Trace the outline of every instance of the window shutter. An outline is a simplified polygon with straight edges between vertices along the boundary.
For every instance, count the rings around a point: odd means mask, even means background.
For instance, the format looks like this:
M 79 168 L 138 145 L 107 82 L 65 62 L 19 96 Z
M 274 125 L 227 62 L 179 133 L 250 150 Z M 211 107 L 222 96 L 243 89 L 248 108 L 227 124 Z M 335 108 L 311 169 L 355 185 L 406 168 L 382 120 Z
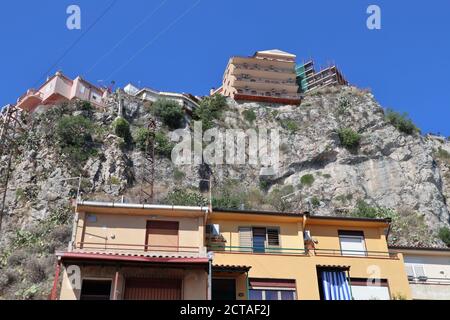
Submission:
M 415 278 L 414 273 L 413 266 L 411 265 L 406 264 L 405 267 L 406 272 L 409 280 L 411 280 Z
M 268 245 L 271 246 L 278 246 L 280 245 L 279 236 L 279 230 L 277 229 L 267 229 L 267 235 Z
M 242 251 L 246 251 L 251 252 L 253 244 L 252 243 L 252 238 L 253 236 L 251 227 L 239 227 L 239 242 L 240 250 Z
M 414 269 L 416 277 L 420 279 L 418 280 L 425 280 L 427 279 L 424 268 L 422 265 L 414 265 Z

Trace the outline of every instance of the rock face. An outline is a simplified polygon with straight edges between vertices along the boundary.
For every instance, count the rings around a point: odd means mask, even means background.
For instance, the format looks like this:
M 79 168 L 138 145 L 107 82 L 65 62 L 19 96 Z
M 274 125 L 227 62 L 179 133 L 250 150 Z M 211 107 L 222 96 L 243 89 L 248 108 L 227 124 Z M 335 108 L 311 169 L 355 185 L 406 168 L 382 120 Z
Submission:
M 406 135 L 385 121 L 384 112 L 371 94 L 351 87 L 326 89 L 305 97 L 301 106 L 276 106 L 253 103 L 238 103 L 232 100 L 228 101 L 229 107 L 224 116 L 216 125 L 223 129 L 230 128 L 248 129 L 255 127 L 260 128 L 279 129 L 281 133 L 280 156 L 280 168 L 275 175 L 260 177 L 260 168 L 248 165 L 230 165 L 210 166 L 213 178 L 213 188 L 226 180 L 238 180 L 242 188 L 260 190 L 263 197 L 277 189 L 289 186 L 293 192 L 289 200 L 291 210 L 308 210 L 315 214 L 336 215 L 351 211 L 360 199 L 371 205 L 418 213 L 423 216 L 432 236 L 438 228 L 449 224 L 450 164 L 436 156 L 436 150 L 442 149 L 450 153 L 450 142 L 444 138 L 416 135 Z M 72 115 L 83 114 L 92 119 L 98 129 L 94 141 L 97 145 L 98 152 L 87 160 L 80 173 L 74 172 L 55 144 L 50 122 L 46 120 L 46 113 L 39 114 L 29 124 L 28 142 L 20 146 L 20 152 L 15 158 L 7 195 L 6 212 L 0 243 L 6 246 L 12 234 L 48 216 L 51 212 L 67 205 L 76 193 L 78 181 L 72 178 L 82 174 L 82 196 L 87 199 L 126 201 L 139 201 L 138 193 L 146 163 L 142 153 L 135 147 L 124 147 L 121 139 L 114 134 L 111 125 L 118 112 L 117 96 L 111 96 L 109 108 L 88 113 L 78 110 L 69 111 Z M 158 156 L 156 160 L 155 191 L 160 202 L 168 192 L 177 188 L 197 189 L 205 173 L 205 167 L 190 165 L 177 168 L 168 158 Z M 124 117 L 130 122 L 132 132 L 146 124 L 149 117 L 148 106 L 141 101 L 122 93 Z M 358 150 L 349 151 L 341 145 L 337 131 L 341 128 L 351 128 L 362 136 Z M 245 117 L 244 110 L 253 110 L 256 116 L 254 121 Z M 313 182 L 302 184 L 302 176 L 311 175 Z M 410 243 L 407 233 L 399 241 L 403 243 Z M 430 243 L 443 245 L 433 237 Z M 267 183 L 261 192 L 261 181 Z M 261 208 L 268 208 L 269 204 L 265 203 Z M 162 123 L 158 122 L 158 128 L 163 127 Z

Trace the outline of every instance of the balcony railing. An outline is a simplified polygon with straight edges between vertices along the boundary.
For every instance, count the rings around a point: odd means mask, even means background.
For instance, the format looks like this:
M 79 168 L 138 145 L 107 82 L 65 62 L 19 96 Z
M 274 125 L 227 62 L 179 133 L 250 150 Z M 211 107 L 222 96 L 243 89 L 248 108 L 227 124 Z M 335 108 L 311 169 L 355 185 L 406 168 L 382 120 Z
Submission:
M 310 249 L 312 250 L 297 248 L 269 247 L 254 247 L 232 246 L 227 246 L 219 244 L 208 244 L 208 250 L 216 252 L 237 253 L 262 254 L 289 255 L 307 255 L 309 252 L 316 256 L 333 256 L 357 258 L 371 258 L 394 259 L 398 259 L 398 255 L 396 253 L 377 251 L 359 251 L 347 250 L 343 251 L 339 249 Z
M 425 277 L 413 277 L 409 276 L 408 279 L 411 284 L 425 284 L 432 285 L 430 284 L 441 285 L 450 285 L 450 278 L 432 278 L 424 276 Z
M 253 83 L 272 84 L 282 85 L 295 86 L 297 85 L 295 81 L 286 81 L 270 79 L 258 78 L 237 77 L 236 77 L 236 81 L 241 81 Z
M 271 247 L 256 247 L 234 246 L 226 246 L 218 244 L 211 244 L 208 246 L 208 250 L 216 252 L 242 253 L 261 254 L 289 255 L 306 255 L 306 249 L 293 248 Z
M 253 70 L 269 72 L 270 72 L 291 73 L 296 74 L 294 67 L 293 69 L 274 67 L 267 67 L 256 65 L 251 65 L 237 64 L 235 65 L 236 69 Z
M 167 253 L 188 254 L 200 254 L 202 250 L 198 247 L 188 246 L 164 246 L 156 245 L 128 244 L 89 242 L 78 242 L 74 248 L 75 251 L 91 250 L 111 252 L 119 252 L 117 253 L 126 252 L 142 253 L 149 252 L 163 252 Z
M 363 251 L 351 250 L 331 249 L 312 249 L 312 250 L 316 256 L 335 256 L 363 258 L 377 258 L 394 259 L 398 259 L 397 253 L 378 251 Z

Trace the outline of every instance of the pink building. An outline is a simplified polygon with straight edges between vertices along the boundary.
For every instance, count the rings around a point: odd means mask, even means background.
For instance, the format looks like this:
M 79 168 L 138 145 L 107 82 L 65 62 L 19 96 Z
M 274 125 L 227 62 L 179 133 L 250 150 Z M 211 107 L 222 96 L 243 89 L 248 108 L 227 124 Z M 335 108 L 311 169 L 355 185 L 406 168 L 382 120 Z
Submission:
M 60 102 L 78 99 L 88 101 L 94 105 L 100 107 L 104 106 L 103 99 L 108 91 L 93 85 L 80 77 L 78 77 L 72 80 L 60 72 L 58 71 L 55 75 L 51 77 L 37 90 L 33 89 L 29 89 L 27 93 L 20 97 L 17 102 L 17 107 L 27 111 L 32 112 L 40 105 L 52 105 Z

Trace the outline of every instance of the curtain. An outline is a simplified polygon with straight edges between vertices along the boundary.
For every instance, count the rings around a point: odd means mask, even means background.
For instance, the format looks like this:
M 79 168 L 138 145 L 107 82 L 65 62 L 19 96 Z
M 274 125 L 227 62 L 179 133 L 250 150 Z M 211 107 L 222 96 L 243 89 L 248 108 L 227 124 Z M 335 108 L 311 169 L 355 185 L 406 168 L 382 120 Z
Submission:
M 346 275 L 345 271 L 322 271 L 321 275 L 322 277 L 322 284 L 324 296 L 325 300 L 352 300 L 349 284 Z

